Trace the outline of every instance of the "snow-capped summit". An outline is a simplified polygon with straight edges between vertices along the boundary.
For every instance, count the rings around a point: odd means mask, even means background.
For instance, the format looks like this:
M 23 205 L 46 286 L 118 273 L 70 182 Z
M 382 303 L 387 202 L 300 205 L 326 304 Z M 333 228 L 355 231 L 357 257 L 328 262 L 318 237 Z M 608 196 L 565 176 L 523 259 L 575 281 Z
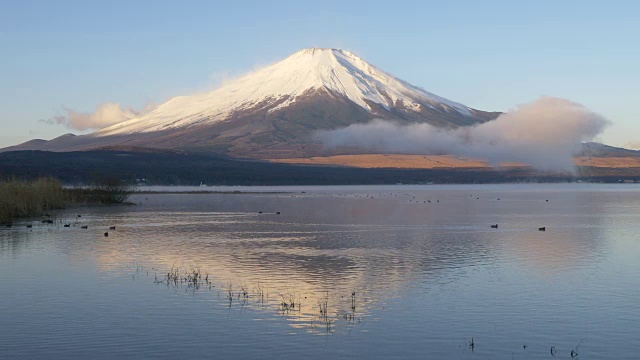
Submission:
M 453 127 L 477 124 L 495 118 L 499 113 L 479 111 L 435 95 L 399 79 L 367 62 L 349 51 L 327 48 L 309 48 L 297 52 L 281 61 L 245 75 L 211 92 L 196 95 L 175 97 L 142 116 L 105 128 L 88 135 L 55 139 L 45 143 L 22 144 L 21 149 L 64 151 L 124 146 L 129 147 L 188 149 L 202 151 L 222 151 L 232 155 L 254 157 L 306 156 L 318 154 L 323 148 L 312 140 L 314 131 L 334 129 L 379 118 L 406 123 L 427 123 L 440 127 Z
M 95 134 L 100 136 L 140 132 L 150 132 L 226 120 L 234 113 L 253 108 L 259 108 L 272 112 L 286 107 L 313 91 L 324 90 L 345 98 L 370 112 L 374 112 L 373 103 L 381 105 L 384 109 L 388 110 L 401 104 L 410 109 L 418 111 L 425 106 L 432 108 L 443 106 L 446 111 L 455 111 L 465 116 L 471 116 L 471 109 L 461 104 L 450 101 L 413 86 L 373 66 L 351 52 L 340 49 L 322 48 L 309 48 L 297 52 L 281 61 L 246 75 L 216 90 L 200 95 L 175 97 L 145 116 L 100 130 Z

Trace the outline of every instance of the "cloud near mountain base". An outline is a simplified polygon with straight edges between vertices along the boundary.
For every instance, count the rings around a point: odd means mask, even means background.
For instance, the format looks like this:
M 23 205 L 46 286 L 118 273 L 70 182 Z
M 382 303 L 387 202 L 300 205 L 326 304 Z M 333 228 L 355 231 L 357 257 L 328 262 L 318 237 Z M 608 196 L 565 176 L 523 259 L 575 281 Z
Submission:
M 65 107 L 63 108 L 64 114 L 55 116 L 46 120 L 40 121 L 50 124 L 56 124 L 63 125 L 68 128 L 81 131 L 88 130 L 94 130 L 99 129 L 129 120 L 140 116 L 152 110 L 154 106 L 149 104 L 141 111 L 136 111 L 129 108 L 123 108 L 120 104 L 112 102 L 102 103 L 93 113 L 88 113 L 78 112 L 72 109 Z
M 386 153 L 437 154 L 447 154 L 484 159 L 494 166 L 507 162 L 524 163 L 541 170 L 560 171 L 574 171 L 573 156 L 580 151 L 582 142 L 590 141 L 604 130 L 609 123 L 603 116 L 593 112 L 581 105 L 565 99 L 549 97 L 543 97 L 533 102 L 522 105 L 501 115 L 495 120 L 474 126 L 451 129 L 437 128 L 427 124 L 417 124 L 403 125 L 383 120 L 375 120 L 366 124 L 355 124 L 342 129 L 320 132 L 316 134 L 326 147 L 331 148 L 349 146 Z

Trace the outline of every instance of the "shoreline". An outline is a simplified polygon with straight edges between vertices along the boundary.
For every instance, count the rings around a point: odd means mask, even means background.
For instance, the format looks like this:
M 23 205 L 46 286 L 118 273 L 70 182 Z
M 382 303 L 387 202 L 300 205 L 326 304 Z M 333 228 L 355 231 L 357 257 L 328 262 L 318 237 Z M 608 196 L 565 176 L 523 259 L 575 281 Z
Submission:
M 242 194 L 246 195 L 257 194 L 291 194 L 296 193 L 291 191 L 271 191 L 267 192 L 255 191 L 136 191 L 130 195 L 142 195 L 165 194 L 232 194 L 240 195 Z

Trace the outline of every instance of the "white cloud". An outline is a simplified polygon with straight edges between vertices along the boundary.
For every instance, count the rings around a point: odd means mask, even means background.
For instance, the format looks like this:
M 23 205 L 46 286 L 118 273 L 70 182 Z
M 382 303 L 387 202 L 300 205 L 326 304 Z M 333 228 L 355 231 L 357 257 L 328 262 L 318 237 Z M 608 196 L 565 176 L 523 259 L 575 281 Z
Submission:
M 94 130 L 103 128 L 138 117 L 154 109 L 155 105 L 151 104 L 147 105 L 142 111 L 138 111 L 128 108 L 123 108 L 120 104 L 111 102 L 101 104 L 94 113 L 86 113 L 78 112 L 72 109 L 64 107 L 64 114 L 56 116 L 46 120 L 41 121 L 51 124 L 59 124 L 71 129 L 83 131 L 84 130 Z
M 376 120 L 367 124 L 357 124 L 341 129 L 322 132 L 317 135 L 327 147 L 352 146 L 388 153 L 403 153 L 432 154 L 443 153 L 485 159 L 495 166 L 505 162 L 514 162 L 525 163 L 542 170 L 567 171 L 574 170 L 573 155 L 580 151 L 582 142 L 589 141 L 599 134 L 610 123 L 602 116 L 590 111 L 583 106 L 565 99 L 547 97 L 543 97 L 531 103 L 520 106 L 516 109 L 506 112 L 493 121 L 471 127 L 461 127 L 453 130 L 437 128 L 427 124 L 399 125 L 388 121 Z

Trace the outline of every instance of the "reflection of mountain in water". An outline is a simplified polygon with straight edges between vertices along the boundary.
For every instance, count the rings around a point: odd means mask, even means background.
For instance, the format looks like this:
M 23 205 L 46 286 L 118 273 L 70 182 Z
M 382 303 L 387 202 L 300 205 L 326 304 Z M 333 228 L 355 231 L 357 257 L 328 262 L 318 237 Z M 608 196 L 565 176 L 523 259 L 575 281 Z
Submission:
M 398 249 L 356 248 L 352 243 L 384 234 L 369 226 L 353 228 L 347 227 L 337 231 L 317 225 L 288 225 L 289 231 L 282 229 L 282 224 L 259 220 L 255 215 L 212 213 L 193 216 L 183 213 L 150 213 L 148 218 L 137 219 L 148 225 L 137 227 L 122 227 L 117 236 L 132 237 L 136 234 L 139 239 L 132 249 L 126 242 L 101 242 L 97 253 L 102 254 L 101 263 L 107 267 L 121 267 L 123 263 L 136 263 L 159 269 L 160 276 L 174 266 L 179 267 L 181 274 L 195 268 L 210 275 L 216 283 L 222 299 L 226 299 L 229 286 L 233 294 L 233 306 L 254 306 L 280 312 L 289 316 L 296 327 L 323 330 L 318 306 L 327 300 L 329 317 L 339 319 L 354 316 L 348 319 L 355 323 L 368 316 L 370 306 L 381 306 L 385 299 L 402 288 L 410 276 L 413 261 Z M 281 308 L 282 301 L 288 303 L 294 298 L 298 311 L 291 311 Z M 264 303 L 255 297 L 257 288 L 263 289 L 267 297 Z M 247 301 L 240 296 L 241 288 L 247 288 L 253 297 Z M 334 240 L 345 239 L 343 246 L 336 248 Z M 354 307 L 350 296 L 356 292 Z

